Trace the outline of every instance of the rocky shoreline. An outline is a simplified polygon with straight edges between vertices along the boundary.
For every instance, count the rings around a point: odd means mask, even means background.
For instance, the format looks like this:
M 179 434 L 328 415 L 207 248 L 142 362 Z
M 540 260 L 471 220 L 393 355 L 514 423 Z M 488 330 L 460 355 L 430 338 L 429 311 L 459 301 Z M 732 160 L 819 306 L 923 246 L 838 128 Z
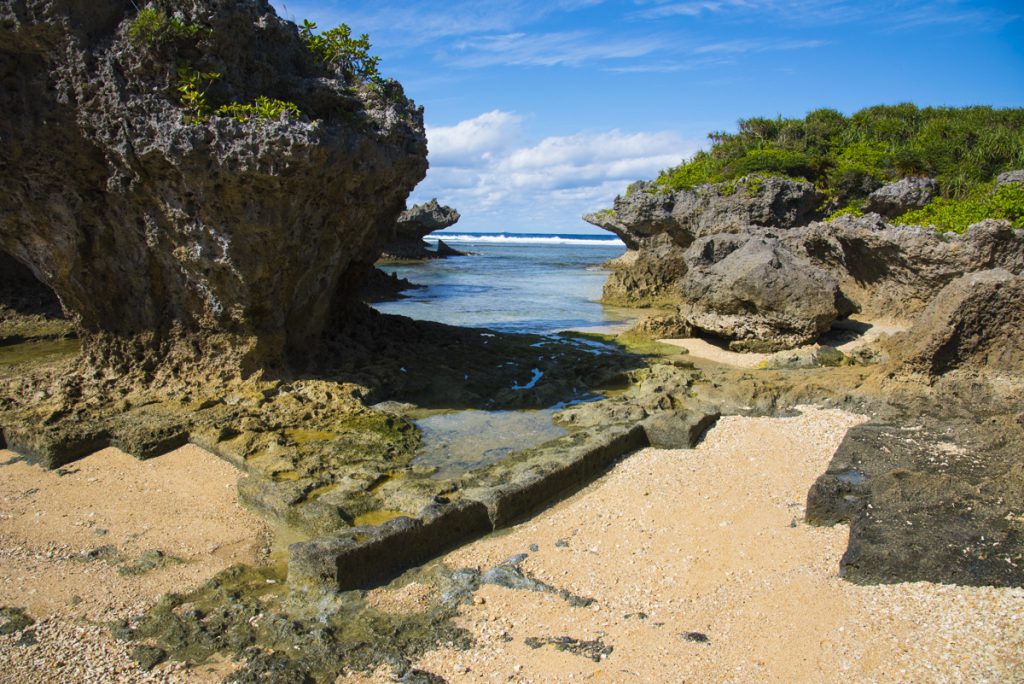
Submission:
M 870 214 L 822 220 L 823 197 L 811 182 L 761 175 L 674 192 L 641 182 L 589 221 L 617 234 L 628 245 L 604 291 L 607 302 L 673 308 L 624 335 L 509 335 L 380 315 L 359 301 L 378 259 L 425 258 L 422 236 L 457 221 L 458 213 L 435 202 L 402 213 L 406 197 L 427 171 L 423 114 L 395 82 L 360 78 L 343 64 L 324 60 L 266 2 L 157 4 L 142 11 L 108 0 L 86 10 L 69 0 L 0 3 L 0 32 L 12 78 L 2 100 L 0 171 L 23 180 L 0 200 L 0 446 L 13 452 L 5 466 L 49 489 L 107 447 L 145 462 L 199 446 L 238 473 L 237 498 L 291 542 L 274 565 L 251 553 L 229 568 L 206 557 L 189 582 L 156 585 L 174 592 L 104 619 L 123 662 L 128 643 L 139 666 L 175 678 L 180 667 L 229 658 L 228 681 L 332 681 L 344 674 L 375 672 L 412 682 L 439 680 L 420 666 L 442 651 L 473 648 L 479 636 L 459 623 L 492 589 L 532 592 L 579 609 L 624 604 L 622 597 L 591 596 L 570 579 L 536 575 L 520 553 L 473 566 L 430 561 L 458 546 L 493 545 L 502 531 L 577 493 L 647 446 L 692 455 L 715 422 L 841 409 L 826 426 L 828 451 L 814 450 L 818 480 L 805 483 L 807 523 L 851 526 L 839 572 L 855 584 L 923 582 L 1010 588 L 1024 586 L 1024 465 L 1024 342 L 1024 233 L 1004 221 L 986 220 L 953 238 L 922 227 L 892 225 L 888 217 L 926 202 L 936 188 L 922 179 L 903 179 L 870 195 Z M 500 450 L 455 473 L 414 461 L 424 438 L 415 421 L 427 413 L 548 409 L 563 435 L 532 447 Z M 525 647 L 607 662 L 616 652 L 592 624 L 586 634 L 530 633 Z M 142 575 L 176 564 L 164 551 L 131 560 L 129 537 L 81 551 L 86 558 Z M 31 648 L 38 635 L 18 606 L 7 607 L 0 631 L 19 636 L 3 649 Z M 292 106 L 267 119 L 222 115 L 259 96 Z M 712 360 L 658 339 L 696 336 L 727 349 Z M 6 494 L 14 526 L 25 522 L 40 486 Z M 412 607 L 384 611 L 380 599 L 413 584 L 424 588 Z M 772 353 L 754 364 L 729 365 L 727 353 Z M 879 316 L 896 322 L 893 335 L 865 335 Z M 685 631 L 687 644 L 715 643 L 699 626 Z M 196 78 L 221 108 L 196 104 Z M 660 506 L 694 507 L 662 489 Z M 843 351 L 836 336 L 861 342 Z M 144 30 L 140 15 L 164 28 Z

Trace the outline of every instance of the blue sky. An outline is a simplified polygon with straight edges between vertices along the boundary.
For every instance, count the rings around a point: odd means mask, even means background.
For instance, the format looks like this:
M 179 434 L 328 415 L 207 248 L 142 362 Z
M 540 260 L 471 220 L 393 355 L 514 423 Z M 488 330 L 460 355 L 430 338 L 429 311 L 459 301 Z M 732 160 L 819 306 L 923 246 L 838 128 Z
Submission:
M 607 206 L 633 180 L 652 177 L 707 144 L 707 132 L 735 129 L 736 120 L 753 116 L 801 116 L 821 106 L 850 113 L 867 106 L 910 101 L 922 106 L 990 105 L 1024 107 L 1024 0 L 971 2 L 955 0 L 546 0 L 397 1 L 271 0 L 280 15 L 293 20 L 312 19 L 323 29 L 345 22 L 357 33 L 368 32 L 385 74 L 402 82 L 408 96 L 425 107 L 431 170 L 410 198 L 410 204 L 435 197 L 461 211 L 460 231 L 595 232 L 578 216 Z

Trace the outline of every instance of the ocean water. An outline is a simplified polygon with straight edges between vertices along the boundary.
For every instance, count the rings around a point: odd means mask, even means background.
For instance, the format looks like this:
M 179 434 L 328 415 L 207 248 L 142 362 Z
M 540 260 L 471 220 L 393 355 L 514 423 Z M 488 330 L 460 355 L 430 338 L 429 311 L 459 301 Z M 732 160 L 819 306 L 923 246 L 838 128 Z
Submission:
M 612 235 L 585 236 L 552 234 L 488 234 L 459 232 L 450 234 L 441 233 L 428 236 L 427 241 L 433 244 L 439 237 L 458 251 L 471 252 L 469 256 L 434 260 L 419 264 L 382 267 L 384 271 L 397 274 L 425 288 L 406 291 L 404 299 L 373 305 L 382 312 L 462 326 L 489 328 L 504 332 L 524 332 L 546 334 L 568 329 L 604 329 L 622 327 L 636 316 L 633 312 L 601 305 L 598 301 L 608 273 L 600 265 L 625 253 L 625 246 Z

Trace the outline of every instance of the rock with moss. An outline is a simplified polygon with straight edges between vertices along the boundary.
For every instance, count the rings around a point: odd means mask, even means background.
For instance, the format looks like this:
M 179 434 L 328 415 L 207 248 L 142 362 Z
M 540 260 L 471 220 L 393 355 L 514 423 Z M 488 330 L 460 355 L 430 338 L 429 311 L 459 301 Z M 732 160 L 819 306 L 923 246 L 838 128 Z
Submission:
M 11 75 L 0 98 L 0 173 L 21 180 L 0 198 L 0 249 L 31 269 L 57 295 L 82 338 L 87 357 L 100 367 L 157 364 L 187 373 L 196 366 L 214 367 L 217 374 L 250 373 L 314 349 L 332 314 L 354 298 L 357 277 L 376 258 L 382 236 L 401 213 L 407 194 L 426 174 L 426 143 L 421 110 L 403 96 L 399 84 L 363 84 L 329 68 L 307 48 L 294 25 L 279 18 L 266 0 L 234 4 L 200 0 L 184 4 L 156 2 L 151 9 L 166 18 L 169 31 L 133 31 L 140 16 L 132 3 L 103 0 L 86 5 L 68 0 L 31 0 L 0 3 L 0 35 L 6 48 L 0 59 Z M 302 117 L 241 121 L 205 112 L 195 98 L 205 107 L 265 97 L 296 105 Z M 182 63 L 198 76 L 198 85 L 182 76 Z

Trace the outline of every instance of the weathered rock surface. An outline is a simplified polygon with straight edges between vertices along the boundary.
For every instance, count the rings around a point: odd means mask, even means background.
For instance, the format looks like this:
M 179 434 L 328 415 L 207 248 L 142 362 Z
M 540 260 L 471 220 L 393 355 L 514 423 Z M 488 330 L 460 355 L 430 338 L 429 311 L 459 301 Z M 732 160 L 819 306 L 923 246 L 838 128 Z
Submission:
M 293 24 L 280 20 L 265 0 L 237 3 L 201 0 L 166 8 L 195 33 L 171 38 L 134 39 L 128 34 L 137 10 L 132 3 L 103 0 L 86 5 L 70 0 L 33 0 L 0 3 L 0 68 L 4 81 L 0 104 L 0 173 L 12 182 L 0 198 L 0 249 L 30 267 L 58 296 L 82 336 L 88 356 L 101 366 L 119 362 L 135 366 L 148 356 L 168 367 L 197 363 L 245 372 L 282 362 L 287 353 L 313 349 L 333 313 L 352 297 L 357 278 L 377 256 L 381 234 L 391 228 L 408 194 L 426 171 L 426 144 L 421 111 L 405 98 L 396 82 L 374 90 L 351 83 L 305 48 Z M 249 102 L 261 95 L 292 102 L 304 113 L 300 119 L 240 122 L 218 116 L 190 122 L 176 91 L 179 65 L 221 74 L 206 91 L 210 103 Z
M 873 192 L 868 196 L 865 211 L 871 213 L 876 213 L 887 218 L 894 218 L 914 209 L 920 209 L 930 202 L 938 194 L 938 184 L 933 178 L 909 177 L 886 185 Z
M 742 234 L 724 234 L 698 239 L 687 251 L 688 270 L 678 287 L 684 303 L 679 310 L 679 317 L 695 330 L 731 341 L 729 347 L 738 350 L 773 351 L 811 342 L 830 328 L 832 321 L 853 311 L 840 293 L 837 281 L 830 274 L 785 248 L 773 234 L 750 232 Z
M 997 177 L 996 184 L 996 188 L 1009 184 L 1024 184 L 1024 170 L 1012 170 L 1001 174 Z
M 997 269 L 972 273 L 959 278 L 943 288 L 909 331 L 894 338 L 891 347 L 904 367 L 935 376 L 957 369 L 967 368 L 975 370 L 1024 373 L 1024 276 Z
M 654 302 L 679 301 L 673 285 L 686 272 L 676 272 L 683 262 L 682 253 L 697 238 L 724 232 L 734 232 L 755 225 L 784 229 L 805 224 L 820 216 L 818 208 L 823 198 L 811 184 L 782 178 L 749 176 L 735 182 L 701 186 L 695 189 L 672 192 L 656 188 L 653 183 L 639 182 L 632 185 L 626 195 L 617 197 L 613 209 L 587 214 L 583 220 L 617 235 L 627 245 L 627 256 L 610 264 L 614 271 L 605 289 L 605 301 L 617 304 L 648 305 Z
M 803 255 L 838 280 L 842 292 L 864 316 L 912 321 L 947 284 L 966 273 L 997 268 L 1016 273 L 1024 272 L 1024 231 L 1014 231 L 1006 221 L 986 220 L 972 226 L 962 235 L 938 233 L 929 228 L 889 225 L 873 214 L 857 218 L 843 217 L 828 223 L 817 222 L 779 236 L 792 252 Z
M 386 240 L 380 260 L 385 262 L 430 259 L 461 255 L 461 253 L 440 242 L 436 250 L 431 250 L 423 238 L 431 233 L 450 227 L 460 220 L 460 214 L 454 208 L 440 205 L 436 198 L 426 203 L 414 206 L 401 214 Z

